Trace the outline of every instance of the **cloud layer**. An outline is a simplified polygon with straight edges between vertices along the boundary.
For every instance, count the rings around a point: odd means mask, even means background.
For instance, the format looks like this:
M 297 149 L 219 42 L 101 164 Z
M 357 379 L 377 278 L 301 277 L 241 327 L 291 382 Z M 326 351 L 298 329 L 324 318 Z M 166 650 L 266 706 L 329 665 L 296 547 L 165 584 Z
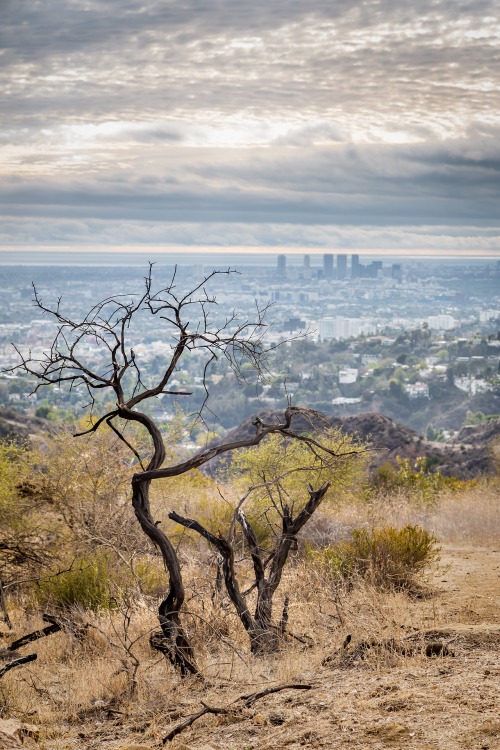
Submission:
M 294 0 L 235 2 L 102 0 L 3 0 L 0 36 L 0 99 L 3 111 L 0 130 L 2 245 L 100 242 L 119 245 L 135 242 L 328 246 L 413 248 L 421 241 L 445 252 L 456 247 L 498 250 L 500 147 L 498 93 L 500 73 L 500 21 L 493 1 L 404 0 L 396 5 L 388 0 L 311 0 L 308 4 Z

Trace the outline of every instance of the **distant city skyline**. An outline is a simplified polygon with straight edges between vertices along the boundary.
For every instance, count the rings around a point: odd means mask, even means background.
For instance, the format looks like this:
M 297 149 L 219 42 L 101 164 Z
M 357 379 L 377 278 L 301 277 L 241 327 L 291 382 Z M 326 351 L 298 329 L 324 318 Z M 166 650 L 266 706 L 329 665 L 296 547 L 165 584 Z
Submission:
M 53 262 L 59 263 L 76 255 L 84 256 L 90 264 L 97 262 L 103 256 L 126 259 L 132 257 L 144 262 L 161 258 L 176 258 L 181 262 L 191 263 L 194 258 L 224 257 L 229 262 L 240 262 L 246 258 L 256 263 L 263 262 L 267 265 L 276 265 L 279 256 L 284 254 L 293 266 L 303 265 L 305 255 L 309 257 L 312 266 L 322 267 L 324 254 L 332 254 L 335 258 L 339 255 L 345 256 L 350 264 L 352 254 L 358 255 L 363 261 L 380 259 L 391 262 L 433 261 L 437 263 L 458 261 L 462 262 L 471 261 L 491 262 L 500 261 L 500 254 L 495 251 L 484 251 L 458 250 L 443 255 L 427 249 L 414 249 L 410 255 L 403 250 L 393 249 L 363 249 L 354 251 L 343 249 L 320 248 L 260 247 L 233 247 L 214 246 L 206 247 L 197 245 L 172 247 L 163 245 L 129 246 L 55 246 L 27 246 L 11 247 L 0 246 L 0 264 L 32 263 L 41 262 L 49 264 Z
M 202 246 L 236 254 L 264 249 L 281 254 L 312 252 L 454 256 L 479 255 L 500 257 L 500 70 L 497 65 L 500 46 L 500 20 L 495 0 L 421 0 L 417 3 L 395 3 L 388 0 L 296 0 L 200 3 L 195 0 L 107 0 L 103 2 L 48 0 L 37 2 L 3 0 L 0 30 L 0 248 L 65 248 L 66 252 L 89 252 L 96 247 L 136 252 L 138 247 L 200 253 Z
M 411 249 L 394 247 L 381 248 L 373 247 L 365 248 L 324 246 L 236 245 L 170 244 L 166 243 L 132 244 L 103 244 L 99 242 L 88 243 L 76 242 L 72 244 L 24 243 L 20 244 L 0 243 L 0 254 L 4 256 L 10 255 L 15 256 L 24 253 L 31 253 L 37 255 L 52 254 L 61 255 L 65 253 L 82 252 L 94 257 L 103 253 L 120 255 L 141 254 L 145 257 L 149 254 L 182 254 L 186 256 L 200 254 L 231 254 L 235 257 L 246 255 L 276 257 L 281 254 L 296 258 L 307 256 L 322 258 L 325 253 L 349 255 L 356 254 L 364 258 L 391 257 L 409 260 L 421 258 L 435 259 L 437 261 L 456 258 L 471 258 L 489 260 L 500 259 L 500 248 L 456 248 L 443 252 L 434 248 L 415 247 Z

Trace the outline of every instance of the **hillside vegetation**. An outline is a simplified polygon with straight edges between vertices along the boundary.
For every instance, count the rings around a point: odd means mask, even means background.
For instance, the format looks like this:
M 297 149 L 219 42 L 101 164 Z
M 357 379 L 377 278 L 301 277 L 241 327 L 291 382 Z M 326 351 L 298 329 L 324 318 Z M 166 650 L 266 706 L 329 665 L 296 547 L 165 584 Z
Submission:
M 133 469 L 128 465 L 126 446 L 109 430 L 77 441 L 61 430 L 46 436 L 40 448 L 4 443 L 1 450 L 0 479 L 3 524 L 0 545 L 6 612 L 13 626 L 0 628 L 5 649 L 24 634 L 44 627 L 42 612 L 55 619 L 62 629 L 34 644 L 15 649 L 22 655 L 37 652 L 36 661 L 9 671 L 0 682 L 1 715 L 37 728 L 25 730 L 25 745 L 47 749 L 91 748 L 162 747 L 164 738 L 204 705 L 225 710 L 199 719 L 170 742 L 174 748 L 341 747 L 352 740 L 366 747 L 390 740 L 392 746 L 421 747 L 422 738 L 440 736 L 441 747 L 452 748 L 458 736 L 494 737 L 497 728 L 490 680 L 500 673 L 497 649 L 500 620 L 497 601 L 486 615 L 480 588 L 474 593 L 459 571 L 484 548 L 484 586 L 498 561 L 493 552 L 500 530 L 497 478 L 465 482 L 436 478 L 402 461 L 397 469 L 380 471 L 369 481 L 365 462 L 338 468 L 335 484 L 295 543 L 276 598 L 274 621 L 277 627 L 285 609 L 288 617 L 276 653 L 253 657 L 245 630 L 222 583 L 219 557 L 211 544 L 168 518 L 172 508 L 199 520 L 217 536 L 227 535 L 244 486 L 259 484 L 259 477 L 297 462 L 296 452 L 286 457 L 276 438 L 242 455 L 214 479 L 195 470 L 172 481 L 159 481 L 152 496 L 153 510 L 179 551 L 187 595 L 182 615 L 195 651 L 200 675 L 184 679 L 152 645 L 151 634 L 157 633 L 156 610 L 167 584 L 161 558 L 141 532 L 130 507 L 129 484 Z M 481 682 L 481 729 L 473 729 L 472 713 L 463 712 L 454 735 L 423 725 L 416 705 L 423 705 L 425 714 L 448 706 L 448 694 L 478 712 L 470 700 L 477 677 Z M 276 530 L 266 492 L 250 499 L 246 513 L 256 531 L 260 551 L 271 550 Z M 254 571 L 247 539 L 235 537 L 238 558 L 235 570 L 242 590 L 252 586 Z M 302 506 L 305 502 L 302 478 L 293 474 L 280 489 Z M 237 698 L 290 684 L 310 689 L 289 688 L 247 704 Z M 447 681 L 446 693 L 428 694 L 435 679 Z M 439 594 L 449 584 L 457 589 L 452 597 Z M 470 675 L 467 685 L 459 678 L 465 667 Z M 249 605 L 255 606 L 256 589 L 248 594 Z

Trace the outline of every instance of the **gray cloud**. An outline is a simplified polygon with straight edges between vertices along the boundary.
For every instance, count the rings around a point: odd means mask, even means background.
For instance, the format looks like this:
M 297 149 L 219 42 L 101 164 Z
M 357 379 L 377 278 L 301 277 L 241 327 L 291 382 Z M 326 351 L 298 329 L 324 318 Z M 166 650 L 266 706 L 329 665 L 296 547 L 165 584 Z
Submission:
M 438 226 L 424 226 L 386 227 L 346 225 L 307 225 L 262 223 L 258 224 L 205 222 L 164 222 L 81 219 L 51 219 L 44 217 L 26 220 L 21 224 L 16 220 L 3 220 L 0 230 L 0 245 L 8 245 L 14 237 L 18 247 L 59 247 L 94 250 L 113 246 L 142 248 L 145 253 L 187 246 L 230 248 L 237 247 L 257 248 L 274 247 L 332 249 L 389 250 L 394 251 L 433 250 L 439 253 L 451 255 L 458 250 L 472 254 L 482 253 L 490 255 L 498 249 L 498 228 Z
M 54 0 L 35 4 L 29 0 L 6 2 L 3 11 L 3 64 L 9 84 L 3 88 L 3 100 L 19 116 L 56 116 L 59 111 L 76 118 L 84 112 L 101 119 L 110 114 L 145 116 L 161 113 L 193 113 L 202 108 L 227 112 L 282 113 L 337 113 L 345 117 L 401 118 L 401 111 L 415 127 L 424 113 L 431 124 L 433 112 L 452 111 L 459 120 L 474 111 L 476 117 L 492 106 L 496 95 L 493 70 L 498 58 L 499 27 L 493 2 L 460 3 L 425 1 L 414 4 L 372 0 L 357 3 L 326 0 L 246 3 L 229 0 L 204 5 L 195 0 L 181 4 L 174 2 L 129 2 L 61 3 Z M 491 80 L 491 91 L 484 90 L 484 82 Z
M 141 175 L 135 165 L 121 171 L 111 168 L 96 178 L 58 180 L 42 178 L 14 179 L 0 187 L 0 201 L 5 215 L 16 216 L 87 217 L 160 222 L 205 221 L 258 223 L 263 222 L 318 225 L 325 224 L 396 225 L 421 223 L 443 225 L 466 223 L 481 226 L 499 226 L 498 197 L 500 190 L 500 165 L 496 139 L 468 138 L 444 148 L 442 144 L 368 145 L 339 145 L 304 148 L 253 149 L 243 148 L 200 150 L 195 160 L 181 150 L 176 159 L 159 156 L 151 168 L 157 171 L 148 175 L 145 166 Z
M 3 243 L 21 241 L 41 219 L 45 238 L 95 237 L 125 242 L 127 226 L 154 238 L 161 235 L 161 225 L 196 244 L 204 226 L 216 227 L 214 243 L 233 243 L 236 230 L 251 242 L 285 242 L 290 225 L 303 242 L 324 243 L 336 225 L 343 241 L 363 242 L 363 226 L 380 239 L 383 226 L 391 227 L 387 242 L 417 241 L 414 226 L 437 227 L 428 233 L 445 246 L 443 226 L 455 243 L 461 225 L 466 243 L 472 243 L 471 225 L 482 243 L 481 227 L 498 227 L 499 170 L 498 89 L 500 70 L 500 24 L 494 0 L 459 1 L 443 0 L 358 0 L 290 0 L 239 2 L 104 0 L 44 0 L 3 0 L 0 35 L 1 169 L 0 198 L 4 220 Z

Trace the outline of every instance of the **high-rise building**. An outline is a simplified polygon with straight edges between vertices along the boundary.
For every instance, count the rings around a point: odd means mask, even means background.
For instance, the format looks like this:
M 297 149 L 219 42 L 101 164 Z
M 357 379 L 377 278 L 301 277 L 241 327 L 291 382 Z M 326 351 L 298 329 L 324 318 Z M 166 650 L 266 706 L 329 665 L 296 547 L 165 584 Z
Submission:
M 402 265 L 398 263 L 393 263 L 391 269 L 391 278 L 401 283 L 403 279 L 403 272 Z
M 359 261 L 359 254 L 351 254 L 351 278 L 359 278 L 361 275 L 361 265 Z
M 456 327 L 456 321 L 454 317 L 448 314 L 438 314 L 440 315 L 430 316 L 427 319 L 428 327 L 434 330 L 441 330 L 446 331 L 451 330 Z
M 368 278 L 377 278 L 381 274 L 383 266 L 382 261 L 373 261 L 366 266 L 360 266 L 361 271 L 360 275 Z
M 286 276 L 286 255 L 281 254 L 283 255 L 278 255 L 277 262 L 277 272 L 279 277 L 285 278 Z
M 347 255 L 343 254 L 337 254 L 337 280 L 344 280 L 347 275 Z
M 334 339 L 340 340 L 357 337 L 362 334 L 369 335 L 375 332 L 376 328 L 372 320 L 364 318 L 346 318 L 337 316 L 320 319 L 318 322 L 318 331 L 320 340 L 325 341 L 325 340 Z
M 299 273 L 299 278 L 306 280 L 310 280 L 312 276 L 311 265 L 311 260 L 310 255 L 303 255 L 303 266 Z
M 323 275 L 325 279 L 333 279 L 333 271 L 334 267 L 333 254 L 323 254 Z

